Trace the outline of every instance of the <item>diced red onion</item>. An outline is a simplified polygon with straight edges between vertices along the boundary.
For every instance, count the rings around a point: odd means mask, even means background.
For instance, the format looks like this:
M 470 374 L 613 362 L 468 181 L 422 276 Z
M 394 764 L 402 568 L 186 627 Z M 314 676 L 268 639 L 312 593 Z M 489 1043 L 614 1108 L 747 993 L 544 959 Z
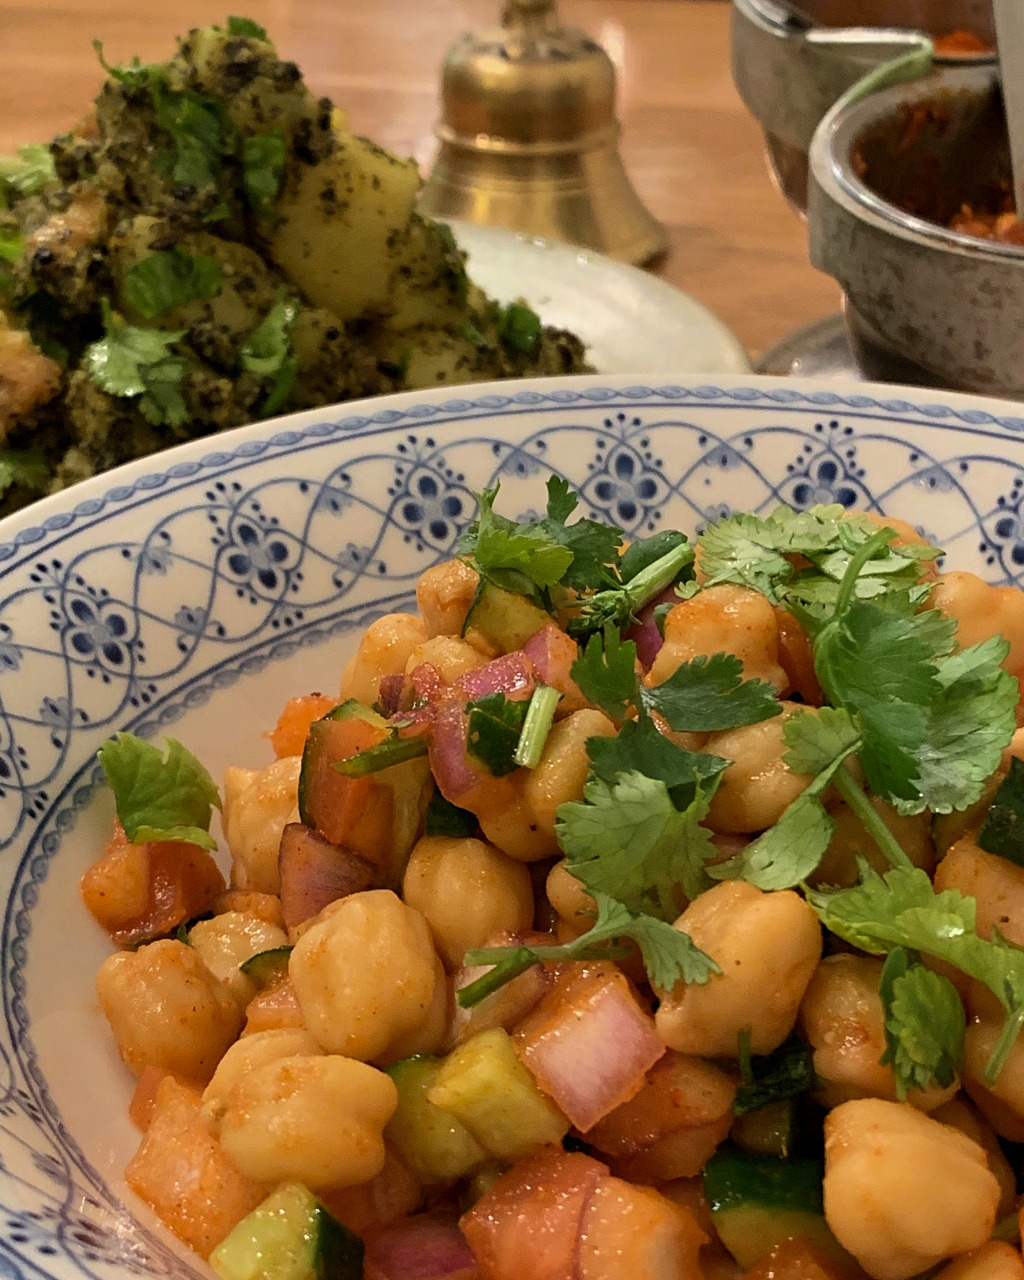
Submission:
M 659 605 L 669 602 L 679 603 L 679 598 L 675 595 L 674 586 L 670 586 L 641 609 L 637 615 L 638 621 L 624 631 L 625 638 L 634 642 L 637 648 L 637 656 L 644 670 L 648 672 L 664 643 L 654 618 L 655 611 Z
M 398 712 L 402 693 L 405 683 L 405 676 L 401 674 L 384 676 L 380 682 L 378 692 L 378 702 L 385 717 L 391 716 Z
M 542 627 L 529 638 L 524 646 L 524 652 L 535 668 L 542 682 L 565 693 L 566 685 L 571 682 L 570 670 L 578 655 L 578 647 L 575 641 L 553 623 Z
M 301 823 L 289 823 L 283 829 L 279 849 L 280 897 L 285 926 L 290 929 L 316 915 L 330 903 L 354 893 L 382 887 L 385 882 L 380 870 L 352 851 L 331 843 L 320 833 Z
M 477 1280 L 479 1270 L 473 1254 L 455 1219 L 439 1214 L 423 1213 L 368 1234 L 366 1239 L 365 1266 L 365 1280 Z
M 520 1056 L 543 1088 L 581 1133 L 585 1133 L 614 1108 L 641 1090 L 647 1073 L 665 1052 L 665 1045 L 657 1035 L 651 1018 L 641 1009 L 625 978 L 611 966 L 599 965 L 590 972 L 571 969 L 559 977 L 554 988 L 519 1028 L 517 1045 Z
M 434 701 L 447 686 L 446 681 L 439 670 L 432 663 L 421 663 L 414 668 L 411 674 L 411 680 L 417 701 Z
M 478 780 L 478 774 L 467 756 L 467 722 L 461 701 L 452 696 L 438 703 L 429 740 L 429 753 L 431 769 L 438 787 L 446 798 L 453 803 L 472 788 Z
M 474 670 L 466 672 L 455 680 L 456 686 L 465 692 L 469 700 L 475 700 L 490 694 L 500 692 L 513 701 L 525 700 L 531 695 L 536 684 L 534 667 L 524 652 L 520 650 L 499 657 Z

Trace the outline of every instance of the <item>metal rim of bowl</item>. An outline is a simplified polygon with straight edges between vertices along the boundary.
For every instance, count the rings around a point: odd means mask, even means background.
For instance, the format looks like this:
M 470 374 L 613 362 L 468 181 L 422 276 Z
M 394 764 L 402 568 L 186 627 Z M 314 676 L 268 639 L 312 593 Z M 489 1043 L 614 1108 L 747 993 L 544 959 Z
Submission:
M 914 82 L 884 89 L 853 103 L 840 99 L 824 117 L 815 132 L 809 154 L 811 176 L 825 193 L 855 215 L 865 219 L 877 228 L 904 239 L 936 249 L 946 248 L 1000 261 L 1024 259 L 1024 246 L 966 235 L 907 212 L 876 194 L 854 173 L 850 159 L 854 143 L 867 126 L 907 104 L 934 98 L 939 91 L 976 88 L 980 74 L 992 83 L 999 83 L 998 70 L 993 66 L 972 66 L 941 71 Z

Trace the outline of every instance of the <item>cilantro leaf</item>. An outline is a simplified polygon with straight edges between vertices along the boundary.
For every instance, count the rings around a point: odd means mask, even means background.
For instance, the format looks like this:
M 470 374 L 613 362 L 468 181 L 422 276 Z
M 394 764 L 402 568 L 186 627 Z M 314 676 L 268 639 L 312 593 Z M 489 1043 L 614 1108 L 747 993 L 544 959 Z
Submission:
M 51 478 L 51 468 L 43 454 L 28 450 L 0 449 L 0 495 L 14 485 L 20 485 L 35 491 L 43 491 Z
M 227 20 L 227 32 L 229 36 L 251 38 L 267 42 L 269 38 L 266 29 L 252 19 L 242 16 L 231 16 Z
M 427 806 L 425 817 L 425 835 L 440 835 L 461 838 L 477 836 L 479 825 L 476 815 L 453 804 L 445 798 L 440 791 L 435 790 Z
M 639 697 L 640 684 L 636 669 L 637 654 L 636 645 L 631 641 L 622 641 L 617 631 L 609 626 L 604 632 L 591 635 L 580 655 L 572 665 L 571 676 L 586 698 L 618 722 L 624 721 L 629 708 L 636 705 Z
M 170 331 L 137 327 L 127 324 L 114 314 L 107 299 L 101 299 L 106 336 L 90 345 L 84 353 L 83 364 L 92 380 L 111 395 L 125 398 L 142 397 L 138 406 L 151 421 L 179 425 L 187 420 L 188 412 L 179 391 L 186 367 L 184 360 L 171 355 L 170 348 L 184 336 L 184 331 Z
M 620 575 L 623 583 L 629 583 L 640 573 L 671 552 L 688 545 L 688 538 L 678 530 L 666 529 L 648 537 L 635 540 L 630 544 L 622 555 L 620 566 Z
M 516 767 L 515 754 L 530 702 L 508 700 L 503 692 L 493 692 L 467 705 L 468 727 L 467 750 L 481 762 L 493 776 L 500 777 L 513 771 Z
M 283 133 L 277 129 L 266 133 L 247 136 L 242 141 L 242 170 L 243 186 L 248 202 L 255 212 L 264 217 L 270 213 L 279 195 L 283 179 L 287 154 L 287 144 Z
M 523 303 L 514 302 L 498 310 L 498 335 L 503 343 L 518 352 L 526 354 L 535 348 L 542 332 L 542 324 L 539 317 L 533 310 Z
M 550 520 L 564 525 L 576 509 L 579 501 L 578 496 L 566 479 L 551 474 L 547 482 L 547 516 Z
M 787 889 L 801 883 L 818 867 L 828 848 L 835 828 L 835 822 L 825 809 L 821 797 L 846 759 L 861 746 L 861 739 L 849 714 L 823 707 L 820 712 L 803 711 L 789 717 L 783 728 L 783 736 L 788 748 L 783 760 L 793 772 L 814 772 L 815 776 L 807 788 L 788 805 L 777 822 L 733 857 L 707 869 L 712 879 L 743 879 L 765 891 Z
M 29 196 L 37 194 L 56 179 L 54 161 L 48 145 L 28 145 L 18 148 L 17 157 L 0 157 L 0 191 L 21 196 Z
M 743 1115 L 774 1102 L 784 1101 L 807 1092 L 815 1083 L 811 1048 L 797 1036 L 792 1036 L 770 1054 L 748 1057 L 742 1084 L 737 1091 L 733 1106 L 734 1115 Z
M 1001 1004 L 1007 1015 L 1001 1035 L 987 1065 L 983 1078 L 990 1085 L 997 1078 L 1024 1023 L 1024 953 L 994 932 L 991 940 L 982 939 L 976 931 L 976 902 L 953 888 L 937 893 L 926 872 L 918 868 L 895 868 L 881 877 L 862 861 L 860 885 L 835 892 L 806 890 L 806 895 L 825 927 L 853 945 L 872 954 L 886 954 L 896 947 L 922 952 L 944 961 L 985 985 Z
M 946 1089 L 955 1082 L 963 1066 L 966 1019 L 961 998 L 949 979 L 928 969 L 903 947 L 896 947 L 889 954 L 882 972 L 879 989 L 884 1014 L 886 1050 L 879 1062 L 893 1065 L 897 1095 L 900 1101 L 906 1101 L 907 1093 L 914 1089 L 926 1089 L 933 1084 Z
M 261 408 L 261 416 L 268 417 L 277 412 L 286 402 L 298 374 L 298 364 L 291 350 L 290 333 L 299 309 L 298 299 L 287 297 L 283 286 L 278 290 L 273 304 L 265 317 L 249 336 L 242 349 L 241 360 L 243 368 L 270 381 L 268 395 Z
M 704 865 L 716 853 L 709 831 L 700 825 L 715 786 L 696 785 L 694 798 L 684 811 L 677 808 L 665 783 L 634 770 L 618 774 L 611 784 L 602 777 L 591 777 L 584 787 L 584 802 L 563 803 L 557 810 L 556 834 L 567 859 L 569 870 L 593 892 L 605 893 L 621 901 L 629 910 L 673 920 L 678 916 L 677 887 L 691 900 L 711 885 Z
M 684 539 L 661 556 L 641 569 L 627 582 L 600 590 L 584 599 L 576 616 L 571 619 L 567 628 L 570 634 L 579 638 L 609 626 L 622 627 L 635 620 L 638 611 L 681 577 L 693 574 L 694 548 Z
M 1014 756 L 1010 760 L 1008 773 L 999 786 L 977 840 L 979 847 L 986 851 L 1005 858 L 1024 867 L 1024 762 Z
M 154 78 L 163 77 L 164 69 L 158 64 L 143 65 L 137 56 L 129 63 L 113 65 L 107 63 L 104 53 L 103 42 L 95 37 L 92 43 L 102 68 L 110 77 L 130 89 L 149 87 Z
M 528 597 L 542 608 L 549 608 L 551 588 L 557 586 L 573 561 L 573 551 L 555 541 L 538 523 L 520 525 L 496 513 L 493 508 L 501 486 L 496 485 L 478 495 L 479 517 L 459 538 L 458 549 L 461 555 L 471 555 L 482 582 L 486 579 L 499 588 Z
M 719 653 L 712 656 L 700 656 L 680 665 L 668 679 L 654 687 L 640 686 L 640 694 L 646 710 L 660 712 L 671 729 L 694 732 L 709 732 L 754 724 L 778 715 L 782 710 L 775 687 L 758 679 L 742 680 L 743 664 L 734 654 Z
M 170 137 L 174 150 L 171 173 L 174 182 L 201 191 L 219 185 L 223 159 L 235 149 L 235 130 L 222 103 L 216 99 L 190 90 L 180 93 L 169 91 L 163 76 L 151 75 L 148 79 L 157 124 Z
M 599 911 L 593 927 L 579 938 L 560 946 L 486 948 L 466 953 L 464 965 L 494 965 L 490 972 L 458 991 L 458 1002 L 463 1007 L 472 1007 L 522 972 L 538 963 L 559 963 L 607 958 L 622 958 L 628 952 L 615 945 L 625 938 L 631 938 L 640 950 L 651 985 L 670 992 L 679 982 L 702 984 L 721 970 L 713 959 L 696 947 L 689 935 L 662 921 L 629 911 L 623 904 L 601 893 L 593 893 Z
M 9 227 L 0 227 L 0 261 L 13 265 L 19 262 L 24 252 L 25 236 L 15 228 Z
M 636 771 L 650 778 L 664 782 L 676 807 L 682 811 L 694 800 L 698 784 L 706 783 L 709 794 L 715 789 L 713 781 L 729 765 L 726 759 L 704 753 L 687 751 L 667 739 L 648 718 L 638 721 L 628 719 L 616 737 L 592 737 L 586 742 L 593 776 L 613 786 L 620 774 Z
M 163 312 L 195 300 L 213 298 L 220 293 L 224 273 L 218 261 L 209 255 L 191 255 L 180 245 L 175 245 L 172 249 L 153 253 L 132 266 L 125 275 L 124 284 L 125 298 L 134 310 L 147 319 L 153 319 Z
M 136 843 L 151 841 L 177 841 L 197 844 L 208 850 L 217 847 L 208 830 L 213 807 L 221 808 L 219 793 L 205 767 L 176 739 L 167 738 L 167 757 L 154 745 L 130 733 L 122 732 L 105 742 L 97 754 L 108 783 L 113 790 L 118 819 L 129 841 Z

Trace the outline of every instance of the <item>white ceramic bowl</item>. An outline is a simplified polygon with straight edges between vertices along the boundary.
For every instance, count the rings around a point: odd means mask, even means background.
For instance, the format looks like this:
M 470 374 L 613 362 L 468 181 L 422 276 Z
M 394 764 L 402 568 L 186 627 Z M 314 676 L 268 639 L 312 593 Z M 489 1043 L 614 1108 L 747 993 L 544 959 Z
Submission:
M 397 396 L 258 424 L 125 467 L 30 508 L 0 524 L 0 898 L 4 902 L 0 1044 L 0 1280 L 194 1274 L 201 1270 L 125 1189 L 120 1173 L 138 1140 L 125 1114 L 132 1087 L 95 1005 L 92 976 L 109 947 L 78 901 L 78 879 L 109 833 L 112 805 L 98 783 L 95 748 L 119 728 L 151 736 L 170 730 L 203 758 L 217 777 L 229 762 L 260 765 L 271 758 L 262 734 L 290 693 L 335 688 L 344 658 L 369 618 L 409 604 L 418 574 L 450 554 L 457 531 L 474 513 L 473 491 L 500 479 L 502 510 L 519 515 L 541 505 L 546 474 L 555 470 L 580 488 L 582 511 L 616 522 L 631 536 L 668 523 L 690 529 L 725 511 L 830 502 L 901 515 L 947 548 L 951 561 L 1001 583 L 1018 582 L 1024 569 L 1024 418 L 1018 405 L 938 393 L 738 377 L 711 384 L 598 377 L 483 386 Z

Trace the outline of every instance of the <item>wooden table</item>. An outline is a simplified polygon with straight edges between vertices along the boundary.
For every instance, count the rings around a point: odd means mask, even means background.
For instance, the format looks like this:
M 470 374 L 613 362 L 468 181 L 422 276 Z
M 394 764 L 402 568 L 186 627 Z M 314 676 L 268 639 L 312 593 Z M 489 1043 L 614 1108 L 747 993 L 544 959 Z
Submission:
M 562 0 L 563 17 L 588 29 L 618 63 L 624 158 L 639 192 L 671 233 L 671 250 L 661 274 L 720 314 L 755 356 L 798 326 L 837 309 L 838 286 L 808 265 L 805 230 L 770 182 L 758 129 L 735 93 L 729 70 L 729 6 L 721 0 Z M 466 29 L 494 23 L 501 0 L 300 0 L 238 0 L 238 10 L 266 25 L 281 51 L 299 62 L 311 87 L 348 108 L 354 129 L 429 165 L 437 107 L 438 68 L 446 48 Z M 0 154 L 64 130 L 83 110 L 100 85 L 101 74 L 90 41 L 101 36 L 111 62 L 139 54 L 145 62 L 169 56 L 175 35 L 195 25 L 223 20 L 234 0 L 1 0 L 0 5 Z

